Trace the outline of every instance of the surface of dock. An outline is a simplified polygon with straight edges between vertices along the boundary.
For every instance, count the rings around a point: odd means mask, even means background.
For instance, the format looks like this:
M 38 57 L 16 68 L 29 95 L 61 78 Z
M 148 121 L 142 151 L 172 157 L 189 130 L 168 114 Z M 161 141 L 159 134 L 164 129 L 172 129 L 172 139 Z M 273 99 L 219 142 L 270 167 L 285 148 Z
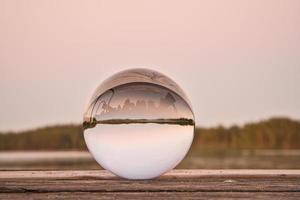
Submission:
M 128 180 L 119 178 L 104 170 L 95 170 L 91 171 L 0 171 L 0 200 L 8 199 L 12 200 L 27 199 L 210 199 L 300 199 L 300 170 L 174 170 L 158 178 L 151 180 Z

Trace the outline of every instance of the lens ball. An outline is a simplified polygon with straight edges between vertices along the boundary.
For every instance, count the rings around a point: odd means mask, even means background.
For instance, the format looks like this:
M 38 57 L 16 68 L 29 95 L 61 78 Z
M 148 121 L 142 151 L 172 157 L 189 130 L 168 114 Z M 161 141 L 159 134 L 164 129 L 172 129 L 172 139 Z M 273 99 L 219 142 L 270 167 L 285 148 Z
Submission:
M 166 76 L 158 72 L 147 69 L 132 69 L 120 72 L 112 76 L 103 82 L 97 89 L 91 99 L 84 114 L 84 138 L 89 150 L 97 162 L 105 169 L 121 177 L 129 179 L 149 179 L 157 177 L 177 166 L 187 153 L 192 143 L 194 135 L 194 115 L 189 101 L 181 88 L 172 80 Z

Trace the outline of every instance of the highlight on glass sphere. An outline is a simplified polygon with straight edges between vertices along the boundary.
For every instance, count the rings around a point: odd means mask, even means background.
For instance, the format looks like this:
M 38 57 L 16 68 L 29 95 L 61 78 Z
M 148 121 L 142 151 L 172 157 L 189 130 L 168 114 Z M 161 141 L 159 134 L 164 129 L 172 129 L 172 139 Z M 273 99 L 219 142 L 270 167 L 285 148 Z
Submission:
M 119 176 L 129 179 L 149 179 L 157 177 L 172 169 L 177 166 L 187 153 L 192 143 L 194 135 L 194 115 L 189 101 L 183 91 L 176 83 L 166 76 L 158 72 L 147 69 L 133 69 L 120 72 L 112 76 L 103 82 L 97 89 L 92 97 L 84 114 L 84 138 L 89 150 L 97 162 L 105 169 Z

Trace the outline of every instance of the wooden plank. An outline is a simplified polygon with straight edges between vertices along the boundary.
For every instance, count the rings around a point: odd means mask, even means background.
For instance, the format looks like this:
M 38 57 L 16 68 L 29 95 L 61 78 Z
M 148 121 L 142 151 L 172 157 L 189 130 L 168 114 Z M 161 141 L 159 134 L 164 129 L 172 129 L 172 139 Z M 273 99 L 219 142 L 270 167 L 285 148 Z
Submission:
M 159 192 L 155 193 L 147 192 L 112 192 L 104 193 L 92 192 L 76 192 L 72 193 L 62 192 L 60 193 L 13 193 L 15 194 L 7 193 L 0 193 L 0 199 L 3 200 L 7 199 L 14 200 L 27 200 L 46 199 L 50 200 L 57 199 L 72 200 L 77 199 L 100 200 L 118 199 L 145 200 L 162 200 L 191 199 L 189 200 L 198 199 L 202 200 L 213 199 L 254 199 L 263 200 L 272 198 L 273 199 L 299 200 L 299 193 L 289 192 L 278 193 L 266 192 L 252 193 L 254 192 Z
M 158 178 L 168 178 L 172 177 L 177 178 L 177 177 L 184 178 L 194 178 L 208 176 L 213 176 L 217 177 L 222 176 L 263 176 L 290 176 L 288 175 L 296 176 L 300 176 L 300 170 L 295 169 L 283 170 L 263 170 L 257 169 L 259 170 L 253 169 L 237 169 L 231 170 L 233 169 L 217 170 L 201 170 L 195 169 L 187 170 L 178 169 L 172 170 Z M 119 179 L 118 177 L 109 172 L 105 170 L 82 170 L 78 171 L 74 170 L 68 170 L 64 171 L 0 171 L 0 179 L 4 179 L 19 178 L 17 179 L 26 178 L 54 178 L 56 179 L 61 178 L 65 179 L 66 178 L 74 178 L 81 179 L 81 177 L 92 177 L 104 179 Z
M 300 199 L 300 170 L 174 170 L 158 178 L 151 180 L 141 180 L 137 181 L 122 179 L 104 170 L 95 170 L 91 171 L 0 171 L 0 199 L 38 199 L 44 197 L 51 199 L 57 198 L 74 199 L 86 196 L 90 199 L 110 199 L 110 197 L 115 197 L 135 199 L 146 198 L 167 199 L 170 197 L 186 198 L 190 199 L 199 198 L 253 198 L 264 199 L 275 195 L 279 198 L 296 198 Z

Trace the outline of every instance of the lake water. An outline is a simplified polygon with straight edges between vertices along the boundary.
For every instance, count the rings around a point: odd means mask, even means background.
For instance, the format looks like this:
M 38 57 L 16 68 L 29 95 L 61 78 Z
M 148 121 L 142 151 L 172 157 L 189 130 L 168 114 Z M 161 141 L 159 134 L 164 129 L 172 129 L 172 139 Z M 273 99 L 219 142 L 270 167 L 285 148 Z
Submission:
M 189 154 L 177 167 L 178 168 L 193 169 L 191 168 L 210 169 L 226 169 L 230 168 L 235 169 L 241 169 L 245 168 L 252 169 L 256 168 L 259 169 L 300 169 L 300 150 L 257 150 L 253 151 L 251 150 L 229 151 L 209 151 L 203 150 L 202 152 L 196 155 Z M 101 169 L 101 168 L 92 157 L 89 152 L 83 151 L 53 151 L 45 152 L 41 151 L 37 152 L 2 152 L 0 154 L 0 170 L 32 170 L 36 169 L 49 170 L 72 170 L 76 169 L 80 170 L 95 169 Z

